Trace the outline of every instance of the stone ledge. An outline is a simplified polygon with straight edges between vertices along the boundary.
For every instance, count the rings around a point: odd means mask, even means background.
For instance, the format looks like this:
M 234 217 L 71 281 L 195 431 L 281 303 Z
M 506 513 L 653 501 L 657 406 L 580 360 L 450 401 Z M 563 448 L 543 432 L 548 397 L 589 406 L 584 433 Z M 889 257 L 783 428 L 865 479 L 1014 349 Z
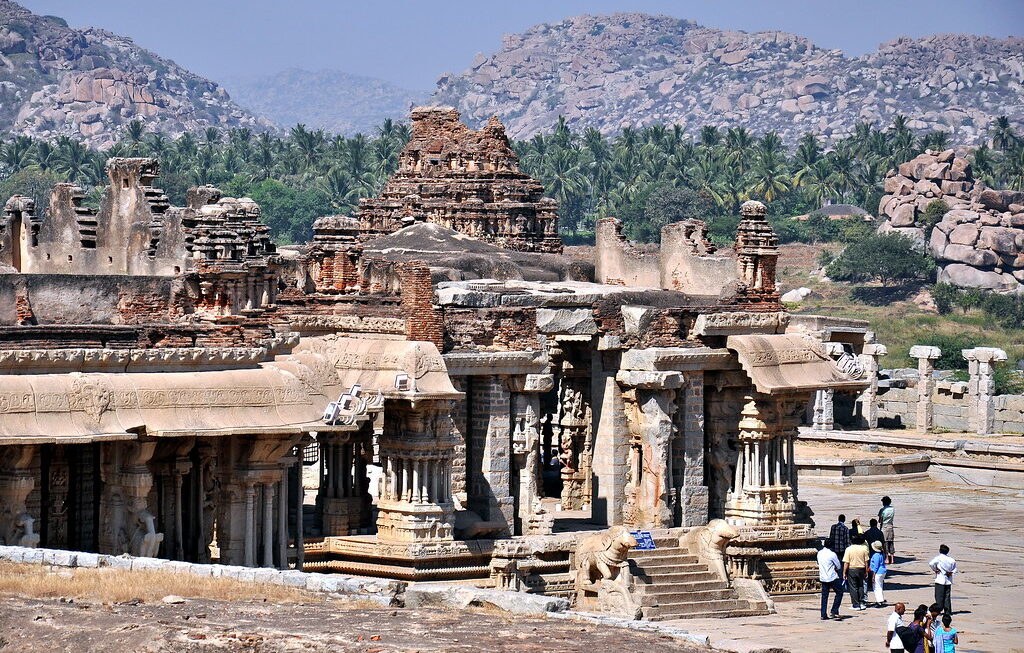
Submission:
M 188 574 L 201 577 L 215 577 L 228 578 L 244 582 L 258 582 L 293 587 L 309 591 L 333 593 L 362 598 L 388 606 L 401 605 L 401 596 L 408 586 L 404 582 L 380 578 L 351 576 L 266 568 L 258 568 L 213 564 L 202 564 L 143 557 L 119 556 L 71 551 L 10 546 L 0 546 L 0 560 L 28 564 L 40 564 L 72 568 L 109 568 L 133 571 L 150 570 L 176 574 Z

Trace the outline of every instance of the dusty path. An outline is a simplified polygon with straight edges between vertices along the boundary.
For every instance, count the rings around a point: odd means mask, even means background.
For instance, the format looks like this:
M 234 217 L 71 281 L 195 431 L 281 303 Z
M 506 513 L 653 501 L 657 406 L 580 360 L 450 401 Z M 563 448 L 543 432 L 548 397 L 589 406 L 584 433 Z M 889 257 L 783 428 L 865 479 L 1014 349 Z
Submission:
M 106 605 L 86 600 L 64 603 L 52 598 L 36 600 L 4 597 L 0 601 L 0 651 L 37 652 L 171 652 L 240 651 L 263 652 L 294 651 L 355 651 L 367 653 L 389 653 L 395 651 L 495 652 L 504 651 L 571 652 L 669 652 L 692 653 L 709 649 L 689 646 L 663 636 L 558 619 L 521 617 L 486 611 L 420 611 L 374 607 L 344 601 L 280 604 L 253 601 L 235 602 L 189 600 L 182 604 Z

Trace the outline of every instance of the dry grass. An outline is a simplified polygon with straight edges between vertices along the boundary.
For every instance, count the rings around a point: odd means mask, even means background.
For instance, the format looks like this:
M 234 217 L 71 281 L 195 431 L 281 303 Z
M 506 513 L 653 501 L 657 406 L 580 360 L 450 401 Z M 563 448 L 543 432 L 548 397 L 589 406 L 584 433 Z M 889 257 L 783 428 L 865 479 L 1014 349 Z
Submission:
M 114 603 L 138 599 L 147 602 L 157 601 L 168 595 L 226 601 L 261 600 L 276 603 L 306 603 L 326 600 L 325 595 L 264 583 L 252 583 L 223 578 L 207 578 L 156 571 L 131 571 L 102 568 L 52 569 L 44 566 L 3 562 L 0 566 L 0 595 L 47 598 L 62 597 L 90 599 L 103 602 Z

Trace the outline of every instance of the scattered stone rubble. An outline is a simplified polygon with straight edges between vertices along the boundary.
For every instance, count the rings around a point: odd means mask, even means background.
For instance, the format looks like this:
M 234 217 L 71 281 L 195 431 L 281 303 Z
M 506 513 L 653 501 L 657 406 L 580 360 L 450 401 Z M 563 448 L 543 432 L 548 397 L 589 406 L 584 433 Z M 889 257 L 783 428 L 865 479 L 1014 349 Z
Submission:
M 458 106 L 471 121 L 482 121 L 494 113 L 503 119 L 516 139 L 550 131 L 560 115 L 575 129 L 594 127 L 606 133 L 656 124 L 680 124 L 691 134 L 705 125 L 742 126 L 758 132 L 775 130 L 790 144 L 807 130 L 835 138 L 852 134 L 857 121 L 888 125 L 898 113 L 910 117 L 910 129 L 955 131 L 960 142 L 979 143 L 995 116 L 1020 116 L 1019 107 L 1024 104 L 1024 39 L 945 34 L 914 39 L 903 37 L 881 45 L 876 52 L 849 59 L 839 50 L 821 49 L 805 38 L 779 31 L 750 33 L 704 27 L 687 20 L 636 13 L 581 15 L 556 23 L 537 25 L 520 34 L 505 35 L 500 51 L 478 56 L 464 73 L 441 75 L 433 101 Z
M 929 226 L 922 222 L 923 213 L 932 202 L 942 200 L 950 209 L 928 235 L 928 247 L 940 267 L 938 280 L 964 287 L 982 288 L 1002 292 L 1024 292 L 1024 192 L 989 189 L 982 181 L 974 179 L 968 159 L 955 155 L 953 150 L 938 152 L 929 150 L 889 172 L 884 182 L 885 194 L 880 201 L 879 216 L 885 219 L 879 230 L 901 233 L 924 243 Z

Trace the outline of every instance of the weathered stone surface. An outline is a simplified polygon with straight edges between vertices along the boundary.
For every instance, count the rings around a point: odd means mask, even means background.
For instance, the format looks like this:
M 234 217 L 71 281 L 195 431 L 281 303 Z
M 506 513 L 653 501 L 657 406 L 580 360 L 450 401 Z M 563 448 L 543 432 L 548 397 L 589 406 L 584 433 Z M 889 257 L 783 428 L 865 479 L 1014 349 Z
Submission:
M 973 224 L 959 224 L 949 233 L 949 242 L 953 244 L 972 246 L 976 243 L 979 235 L 979 227 Z
M 947 282 L 965 288 L 978 288 L 994 290 L 1005 290 L 1016 285 L 1016 281 L 1010 276 L 1011 285 L 1003 274 L 980 270 L 969 265 L 958 263 L 953 263 L 943 267 L 939 273 L 938 278 L 939 282 Z
M 568 609 L 569 603 L 566 599 L 516 592 L 474 588 L 466 586 L 441 583 L 417 583 L 408 587 L 405 592 L 405 604 L 407 608 L 418 608 L 437 607 L 444 608 L 493 607 L 509 612 L 521 614 L 544 614 L 554 612 L 562 612 Z
M 974 248 L 966 245 L 950 244 L 943 251 L 942 257 L 945 260 L 967 264 L 976 267 L 987 267 L 996 265 L 999 261 L 999 257 L 991 251 Z
M 579 309 L 561 308 L 557 309 L 545 308 L 538 308 L 537 313 L 537 327 L 540 332 L 554 334 L 558 333 L 574 335 L 585 335 L 597 333 L 597 325 L 593 318 L 593 312 L 588 309 Z

